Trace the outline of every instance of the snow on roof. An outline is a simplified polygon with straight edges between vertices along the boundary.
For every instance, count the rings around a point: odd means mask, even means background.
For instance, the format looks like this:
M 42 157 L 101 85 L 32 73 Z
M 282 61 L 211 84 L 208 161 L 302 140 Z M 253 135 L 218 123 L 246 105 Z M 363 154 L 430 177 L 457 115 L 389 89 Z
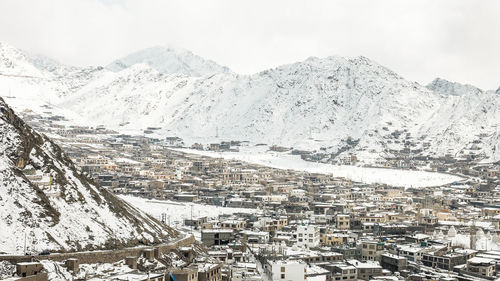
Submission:
M 219 264 L 209 263 L 205 263 L 201 264 L 198 264 L 198 268 L 199 272 L 205 272 L 209 270 L 213 269 L 219 266 Z
M 374 261 L 367 261 L 363 262 L 356 260 L 352 259 L 354 260 L 349 260 L 346 262 L 357 268 L 381 268 L 380 264 L 378 262 Z
M 495 260 L 494 259 L 478 257 L 476 257 L 469 259 L 468 262 L 471 263 L 493 263 Z

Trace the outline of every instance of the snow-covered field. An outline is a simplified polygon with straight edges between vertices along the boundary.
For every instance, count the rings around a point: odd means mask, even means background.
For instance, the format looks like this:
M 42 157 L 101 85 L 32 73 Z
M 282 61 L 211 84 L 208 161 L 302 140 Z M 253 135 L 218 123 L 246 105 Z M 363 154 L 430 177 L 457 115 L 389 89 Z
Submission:
M 211 157 L 215 157 L 238 160 L 280 169 L 289 169 L 313 173 L 330 174 L 336 177 L 342 177 L 356 181 L 370 184 L 375 183 L 387 184 L 393 186 L 416 187 L 438 186 L 461 180 L 462 178 L 452 175 L 447 174 L 430 172 L 380 168 L 372 168 L 342 165 L 335 165 L 311 162 L 302 160 L 299 156 L 283 153 L 267 151 L 267 147 L 242 147 L 239 152 L 222 152 L 204 151 L 189 149 L 177 149 L 186 153 L 198 154 Z
M 257 211 L 253 209 L 222 207 L 195 203 L 191 203 L 163 200 L 152 200 L 144 198 L 124 195 L 120 195 L 119 197 L 142 211 L 147 213 L 158 219 L 161 219 L 162 214 L 166 214 L 167 218 L 167 224 L 175 228 L 181 227 L 184 219 L 191 218 L 192 213 L 193 218 L 205 216 L 212 218 L 216 218 L 220 215 L 238 213 L 254 213 Z

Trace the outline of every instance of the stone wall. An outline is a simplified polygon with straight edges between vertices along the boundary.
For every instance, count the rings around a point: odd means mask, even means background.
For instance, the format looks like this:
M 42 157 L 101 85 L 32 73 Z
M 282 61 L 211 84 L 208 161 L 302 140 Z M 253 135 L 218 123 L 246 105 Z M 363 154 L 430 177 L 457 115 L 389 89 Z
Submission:
M 161 253 L 167 253 L 174 249 L 185 246 L 188 246 L 195 243 L 195 239 L 194 236 L 186 236 L 167 243 L 151 246 L 138 247 L 114 250 L 92 251 L 86 252 L 64 253 L 60 253 L 38 256 L 34 256 L 34 260 L 51 260 L 60 262 L 72 258 L 77 258 L 80 264 L 101 263 L 112 263 L 123 260 L 127 257 L 132 256 L 139 257 L 145 249 L 151 249 L 158 248 Z M 0 255 L 0 261 L 4 260 L 14 264 L 21 262 L 31 261 L 31 256 Z

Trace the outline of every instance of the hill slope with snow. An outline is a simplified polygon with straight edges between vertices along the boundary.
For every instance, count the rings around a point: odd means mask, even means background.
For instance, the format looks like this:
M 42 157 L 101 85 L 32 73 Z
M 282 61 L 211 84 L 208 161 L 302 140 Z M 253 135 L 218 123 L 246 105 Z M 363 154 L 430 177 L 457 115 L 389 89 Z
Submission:
M 98 186 L 78 169 L 59 147 L 46 137 L 37 133 L 23 122 L 0 97 L 0 253 L 23 253 L 25 240 L 30 252 L 38 252 L 47 249 L 53 251 L 69 251 L 112 248 L 159 242 L 175 235 L 174 231 Z
M 189 51 L 181 49 L 164 47 L 153 47 L 139 51 L 117 60 L 108 65 L 106 68 L 116 72 L 127 68 L 135 64 L 146 64 L 160 72 L 168 74 L 177 73 L 195 77 L 211 75 L 218 73 L 227 73 L 231 71 L 226 67 L 221 66 L 210 60 L 206 60 L 196 55 Z
M 255 143 L 275 144 L 322 152 L 334 156 L 353 153 L 370 162 L 383 158 L 392 157 L 402 150 L 423 151 L 425 155 L 440 156 L 447 154 L 466 157 L 469 153 L 480 154 L 492 160 L 500 159 L 499 145 L 500 95 L 493 91 L 484 91 L 472 86 L 437 79 L 425 87 L 417 83 L 406 80 L 390 70 L 364 57 L 348 58 L 338 57 L 310 58 L 302 62 L 281 66 L 251 75 L 239 75 L 187 52 L 163 48 L 152 48 L 135 53 L 108 66 L 112 71 L 100 68 L 68 68 L 48 62 L 41 63 L 31 58 L 22 60 L 11 52 L 6 55 L 19 70 L 38 71 L 50 79 L 46 81 L 23 78 L 1 77 L 0 90 L 6 93 L 8 84 L 15 109 L 22 109 L 23 97 L 28 96 L 31 103 L 41 99 L 45 102 L 49 99 L 54 111 L 93 125 L 102 124 L 114 129 L 139 132 L 148 127 L 161 127 L 164 135 L 183 137 L 188 142 L 209 142 L 221 140 L 248 140 Z

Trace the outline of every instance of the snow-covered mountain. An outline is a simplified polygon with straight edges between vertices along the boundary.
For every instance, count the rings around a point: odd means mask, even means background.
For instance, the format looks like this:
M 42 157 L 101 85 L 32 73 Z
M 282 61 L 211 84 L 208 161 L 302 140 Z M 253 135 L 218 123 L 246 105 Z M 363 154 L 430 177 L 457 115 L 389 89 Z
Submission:
M 135 64 L 143 63 L 148 65 L 162 73 L 170 74 L 177 73 L 195 77 L 211 75 L 218 73 L 227 73 L 231 71 L 226 67 L 221 66 L 210 60 L 206 60 L 196 55 L 189 51 L 177 48 L 161 47 L 153 47 L 136 52 L 113 62 L 106 67 L 110 70 L 117 72 L 127 68 Z
M 45 136 L 39 134 L 23 122 L 7 105 L 0 97 L 0 253 L 23 253 L 25 242 L 30 252 L 38 252 L 43 250 L 62 251 L 114 248 L 162 241 L 176 234 L 173 230 L 133 207 L 104 189 L 97 186 L 73 164 L 60 148 Z
M 484 92 L 482 90 L 474 86 L 467 84 L 463 84 L 455 82 L 451 82 L 447 80 L 440 78 L 436 78 L 429 84 L 426 87 L 431 90 L 445 95 L 451 95 L 460 96 L 470 94 L 480 94 Z
M 53 94 L 51 105 L 54 109 L 94 125 L 102 124 L 115 129 L 139 131 L 148 127 L 161 127 L 164 135 L 176 135 L 190 142 L 196 141 L 205 143 L 218 140 L 247 140 L 257 143 L 276 144 L 311 150 L 315 149 L 335 155 L 352 152 L 369 161 L 394 155 L 394 151 L 405 148 L 420 149 L 430 155 L 481 153 L 493 160 L 500 160 L 500 152 L 496 149 L 499 143 L 500 95 L 492 91 L 484 91 L 475 87 L 437 79 L 425 87 L 417 83 L 406 80 L 390 70 L 364 57 L 346 58 L 342 57 L 310 58 L 304 61 L 281 66 L 251 75 L 239 75 L 220 67 L 215 67 L 204 60 L 189 53 L 162 48 L 152 48 L 132 55 L 111 67 L 113 71 L 100 68 L 75 68 L 71 70 L 57 66 L 41 68 L 30 64 L 44 75 L 54 77 L 48 82 L 38 82 L 23 78 L 15 92 L 11 90 L 13 102 L 40 89 L 50 88 L 38 96 L 47 97 Z M 31 82 L 37 88 L 25 90 Z M 15 62 L 16 56 L 5 55 Z M 11 85 L 14 78 L 6 77 Z

